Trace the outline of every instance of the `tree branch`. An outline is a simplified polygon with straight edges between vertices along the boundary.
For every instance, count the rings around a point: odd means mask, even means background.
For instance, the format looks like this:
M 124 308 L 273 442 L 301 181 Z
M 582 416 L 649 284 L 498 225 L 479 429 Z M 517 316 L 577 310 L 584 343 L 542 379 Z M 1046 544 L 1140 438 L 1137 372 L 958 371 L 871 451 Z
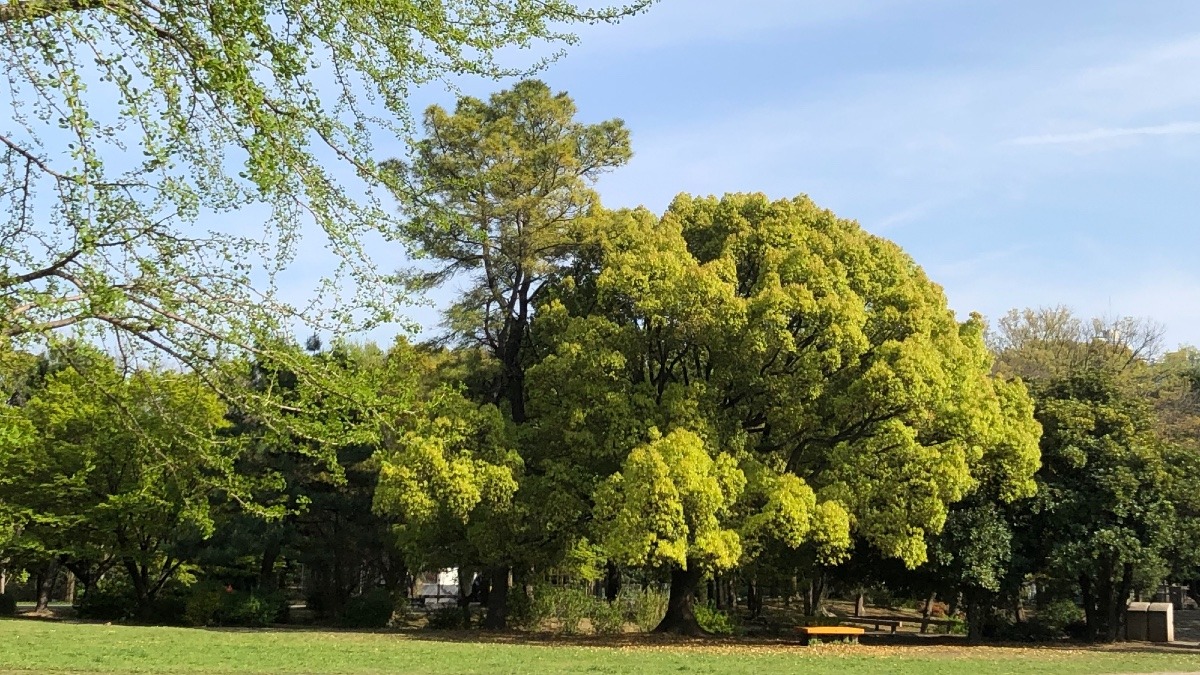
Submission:
M 0 23 L 31 21 L 48 17 L 58 13 L 94 9 L 106 8 L 109 4 L 104 0 L 19 0 L 0 4 Z

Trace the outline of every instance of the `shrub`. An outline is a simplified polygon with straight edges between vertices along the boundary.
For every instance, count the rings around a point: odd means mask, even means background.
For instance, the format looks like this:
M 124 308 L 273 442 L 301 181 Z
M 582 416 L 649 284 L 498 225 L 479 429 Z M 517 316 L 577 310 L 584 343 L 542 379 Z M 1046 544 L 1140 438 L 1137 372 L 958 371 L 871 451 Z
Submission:
M 137 616 L 137 602 L 132 590 L 122 583 L 108 583 L 94 586 L 81 595 L 76 605 L 77 615 L 81 619 L 105 621 L 121 621 Z
M 1060 632 L 1065 632 L 1066 627 L 1073 623 L 1084 621 L 1084 611 L 1070 600 L 1058 600 L 1037 611 L 1034 616 L 1034 620 Z
M 383 628 L 390 624 L 395 608 L 395 603 L 390 593 L 384 589 L 377 589 L 361 595 L 351 597 L 347 602 L 341 618 L 341 624 L 346 627 L 355 628 Z
M 148 606 L 139 609 L 135 616 L 138 621 L 153 625 L 185 625 L 186 599 L 182 593 L 176 592 L 161 592 Z
M 609 602 L 602 598 L 593 598 L 593 604 L 591 610 L 590 619 L 594 632 L 598 634 L 617 634 L 623 632 L 625 623 L 625 612 L 619 601 Z
M 735 622 L 732 616 L 709 605 L 695 605 L 694 611 L 697 622 L 704 631 L 717 635 L 731 635 L 735 628 Z
M 192 586 L 185 602 L 184 619 L 188 625 L 197 626 L 216 625 L 219 621 L 218 616 L 225 602 L 225 597 L 228 593 L 223 586 L 213 582 L 203 582 Z
M 669 597 L 667 593 L 656 589 L 645 589 L 640 591 L 628 590 L 622 590 L 618 600 L 626 611 L 626 617 L 630 622 L 635 623 L 641 632 L 650 632 L 656 627 L 665 615 Z
M 427 628 L 435 630 L 450 630 L 465 629 L 470 627 L 470 619 L 465 615 L 461 607 L 448 606 L 438 608 L 430 612 L 427 619 Z
M 552 606 L 552 616 L 556 623 L 556 628 L 559 633 L 567 635 L 574 635 L 579 633 L 583 619 L 588 618 L 594 600 L 592 596 L 584 590 L 575 588 L 548 588 L 543 591 Z
M 10 594 L 5 593 L 0 595 L 0 616 L 14 616 L 16 613 L 17 604 L 14 596 Z
M 1038 642 L 1058 640 L 1065 636 L 1078 634 L 1077 625 L 1083 623 L 1084 616 L 1082 610 L 1069 600 L 1057 600 L 1038 610 L 1030 620 L 1020 623 L 1004 625 L 997 633 L 998 637 L 1008 640 Z
M 202 582 L 191 587 L 183 601 L 182 619 L 185 624 L 196 626 L 228 626 L 261 627 L 287 620 L 287 603 L 281 592 L 249 592 L 228 590 L 225 586 L 216 582 Z
M 868 593 L 871 601 L 875 606 L 888 608 L 894 610 L 899 608 L 903 603 L 903 599 L 899 597 L 889 588 L 883 585 L 879 585 L 872 588 Z
M 274 593 L 257 594 L 252 592 L 236 592 L 226 594 L 226 599 L 218 615 L 218 621 L 225 626 L 264 627 L 276 622 L 280 613 L 281 595 Z
M 966 635 L 968 632 L 968 626 L 966 621 L 958 618 L 949 618 L 947 625 L 947 631 L 949 634 L 962 635 Z
M 548 618 L 553 609 L 551 605 L 543 596 L 542 589 L 535 589 L 533 595 L 528 594 L 522 586 L 513 589 L 508 598 L 508 616 L 511 627 L 523 630 L 538 630 Z

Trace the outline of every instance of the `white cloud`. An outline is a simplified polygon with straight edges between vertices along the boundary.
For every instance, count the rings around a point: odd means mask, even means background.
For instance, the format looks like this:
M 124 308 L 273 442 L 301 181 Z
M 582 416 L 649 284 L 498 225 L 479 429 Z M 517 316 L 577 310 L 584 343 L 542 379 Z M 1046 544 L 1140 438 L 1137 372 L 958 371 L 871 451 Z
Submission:
M 1046 134 L 1020 137 L 1007 142 L 1014 145 L 1047 145 L 1085 143 L 1124 138 L 1146 136 L 1200 135 L 1200 122 L 1175 122 L 1151 126 L 1102 128 L 1076 133 Z
M 767 34 L 826 25 L 876 16 L 908 5 L 927 4 L 932 0 L 840 0 L 834 3 L 823 0 L 744 0 L 735 4 L 724 0 L 662 0 L 643 15 L 625 20 L 617 31 L 605 25 L 579 31 L 582 44 L 570 51 L 576 58 L 590 52 L 620 49 L 627 54 L 690 45 L 758 39 Z

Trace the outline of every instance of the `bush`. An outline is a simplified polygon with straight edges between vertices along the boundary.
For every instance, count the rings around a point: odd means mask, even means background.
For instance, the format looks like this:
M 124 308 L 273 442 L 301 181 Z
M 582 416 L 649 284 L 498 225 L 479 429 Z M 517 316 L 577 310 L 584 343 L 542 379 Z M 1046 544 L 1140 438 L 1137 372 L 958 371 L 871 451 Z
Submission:
M 593 604 L 590 616 L 589 616 L 594 632 L 598 634 L 618 634 L 624 632 L 625 618 L 625 612 L 619 601 L 609 602 L 602 598 L 593 598 Z
M 1085 617 L 1083 610 L 1070 600 L 1060 600 L 1049 603 L 1045 608 L 1036 611 L 1033 620 L 1064 633 L 1067 626 L 1074 623 L 1083 621 Z
M 903 599 L 897 596 L 891 589 L 884 585 L 879 585 L 872 588 L 867 594 L 874 605 L 878 607 L 882 607 L 893 610 L 899 609 L 903 603 Z
M 468 616 L 464 615 L 462 608 L 450 606 L 448 607 L 441 607 L 430 612 L 427 619 L 427 628 L 435 630 L 451 630 L 466 629 L 470 627 L 470 621 Z
M 966 621 L 958 618 L 949 618 L 947 625 L 947 631 L 949 634 L 960 635 L 966 635 L 968 632 L 968 625 Z
M 5 593 L 0 595 L 0 616 L 14 616 L 16 613 L 17 604 L 14 596 L 10 594 Z
M 641 591 L 627 590 L 622 590 L 618 598 L 626 613 L 626 619 L 637 625 L 641 632 L 650 632 L 656 627 L 665 615 L 669 597 L 667 593 L 656 589 L 646 589 Z
M 735 622 L 732 616 L 724 611 L 718 610 L 709 605 L 695 605 L 694 611 L 697 622 L 704 631 L 717 635 L 731 635 L 735 628 Z
M 226 601 L 225 597 L 228 593 L 223 586 L 212 582 L 203 582 L 192 586 L 185 602 L 184 619 L 188 625 L 199 626 L 218 625 L 220 612 Z
M 227 598 L 218 616 L 221 626 L 264 627 L 278 621 L 282 595 L 275 593 L 261 594 L 242 592 L 227 593 Z
M 281 592 L 260 593 L 228 590 L 225 586 L 215 582 L 202 582 L 191 587 L 183 601 L 182 618 L 184 623 L 195 626 L 224 626 L 261 627 L 287 620 L 287 603 Z
M 1079 633 L 1077 626 L 1083 623 L 1084 616 L 1082 610 L 1069 600 L 1057 600 L 1038 610 L 1030 620 L 1020 623 L 1004 625 L 996 635 L 1002 639 L 1018 641 L 1040 642 L 1058 640 L 1069 635 L 1073 636 Z
M 511 627 L 522 630 L 538 630 L 549 617 L 552 607 L 536 588 L 532 597 L 523 587 L 519 586 L 511 590 L 508 600 L 508 617 Z
M 136 616 L 138 608 L 136 598 L 131 589 L 120 582 L 94 586 L 81 595 L 76 605 L 77 615 L 80 619 L 104 621 L 122 621 Z
M 395 603 L 390 593 L 384 589 L 377 589 L 361 595 L 351 597 L 347 602 L 341 618 L 341 623 L 344 627 L 357 628 L 384 628 L 390 624 L 395 608 Z
M 552 617 L 555 621 L 557 632 L 566 635 L 575 635 L 579 633 L 583 619 L 588 618 L 594 598 L 584 590 L 575 588 L 545 588 L 542 593 L 550 604 Z
M 135 616 L 138 621 L 153 625 L 185 625 L 186 599 L 180 592 L 160 592 L 159 596 L 154 599 L 148 606 L 139 610 Z

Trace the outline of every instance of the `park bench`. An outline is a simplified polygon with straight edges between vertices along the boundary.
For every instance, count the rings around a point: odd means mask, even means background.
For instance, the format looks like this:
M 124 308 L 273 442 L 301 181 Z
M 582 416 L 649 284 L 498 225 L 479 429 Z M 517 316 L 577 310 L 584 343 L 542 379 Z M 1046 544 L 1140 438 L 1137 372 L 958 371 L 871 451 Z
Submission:
M 859 617 L 846 617 L 838 619 L 840 623 L 849 623 L 867 625 L 873 626 L 876 631 L 881 631 L 883 627 L 889 627 L 892 634 L 896 634 L 899 628 L 903 626 L 903 622 L 898 620 L 883 618 L 869 617 L 861 616 Z
M 853 642 L 857 642 L 858 638 L 866 632 L 864 628 L 841 626 L 801 626 L 794 629 L 801 637 L 802 644 L 808 645 L 813 638 L 833 640 L 844 639 Z

